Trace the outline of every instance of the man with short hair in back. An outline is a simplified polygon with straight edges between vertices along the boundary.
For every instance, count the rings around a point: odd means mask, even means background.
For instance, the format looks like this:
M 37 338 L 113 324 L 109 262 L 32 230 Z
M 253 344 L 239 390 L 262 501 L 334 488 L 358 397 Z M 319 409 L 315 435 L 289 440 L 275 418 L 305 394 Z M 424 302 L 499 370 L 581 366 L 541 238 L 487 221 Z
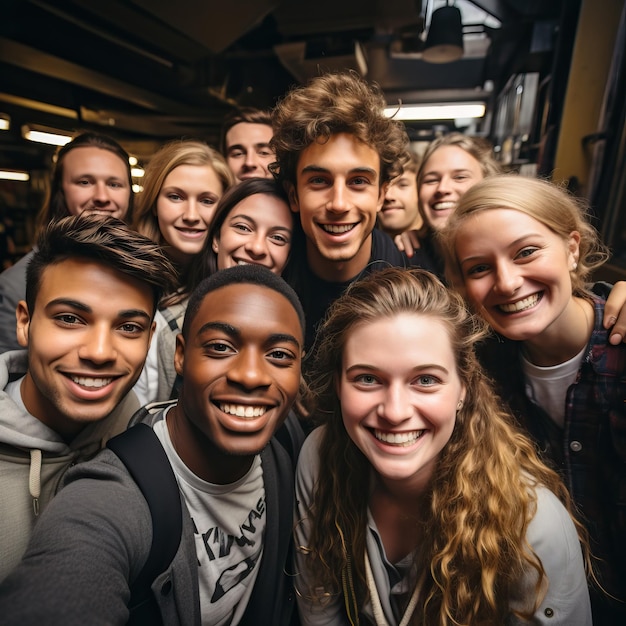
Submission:
M 239 181 L 254 177 L 267 178 L 273 178 L 267 166 L 276 159 L 270 144 L 272 133 L 271 116 L 269 112 L 249 107 L 244 107 L 234 111 L 225 118 L 222 128 L 221 148 L 230 169 Z
M 0 581 L 19 561 L 26 547 L 34 523 L 56 493 L 67 468 L 96 455 L 110 437 L 124 430 L 139 404 L 131 390 L 143 367 L 153 330 L 153 318 L 163 289 L 173 282 L 174 269 L 157 244 L 133 231 L 118 219 L 84 213 L 51 223 L 40 235 L 37 248 L 27 268 L 26 299 L 19 302 L 17 309 L 17 337 L 24 350 L 5 352 L 0 358 Z

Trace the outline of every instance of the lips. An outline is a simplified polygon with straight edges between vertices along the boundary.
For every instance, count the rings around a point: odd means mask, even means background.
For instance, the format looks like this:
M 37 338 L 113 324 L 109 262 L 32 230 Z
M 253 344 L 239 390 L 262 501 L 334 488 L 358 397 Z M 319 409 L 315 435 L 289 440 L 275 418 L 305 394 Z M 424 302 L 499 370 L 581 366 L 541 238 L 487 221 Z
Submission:
M 319 224 L 322 229 L 326 232 L 330 234 L 343 234 L 350 231 L 356 227 L 356 223 L 351 224 Z
M 260 417 L 264 415 L 268 407 L 261 405 L 248 405 L 228 403 L 220 403 L 219 406 L 220 410 L 227 414 L 239 417 L 249 418 Z
M 200 237 L 205 236 L 207 231 L 203 229 L 199 230 L 197 229 L 193 229 L 177 227 L 176 230 L 184 236 L 196 238 Z
M 418 430 L 398 433 L 376 430 L 376 429 L 372 431 L 376 439 L 387 444 L 402 447 L 406 447 L 412 445 L 416 441 L 424 434 L 425 430 Z
M 452 201 L 441 201 L 443 202 L 438 202 L 431 205 L 432 210 L 437 211 L 455 210 L 457 206 L 457 203 Z
M 515 301 L 517 302 L 501 304 L 497 306 L 500 310 L 506 313 L 515 313 L 523 311 L 529 309 L 533 307 L 538 303 L 542 296 L 542 293 L 535 293 L 525 298 Z

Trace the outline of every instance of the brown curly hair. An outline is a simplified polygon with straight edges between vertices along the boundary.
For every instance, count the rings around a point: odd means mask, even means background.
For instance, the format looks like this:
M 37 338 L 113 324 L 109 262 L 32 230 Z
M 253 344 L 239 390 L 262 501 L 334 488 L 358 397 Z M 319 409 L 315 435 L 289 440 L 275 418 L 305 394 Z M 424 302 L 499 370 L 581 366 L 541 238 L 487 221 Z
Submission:
M 276 154 L 277 161 L 270 165 L 270 171 L 282 181 L 295 185 L 298 160 L 301 152 L 314 142 L 327 139 L 334 134 L 343 133 L 352 134 L 359 140 L 376 150 L 380 156 L 381 166 L 380 185 L 401 173 L 403 164 L 407 159 L 408 137 L 403 124 L 384 116 L 385 99 L 378 85 L 366 81 L 354 72 L 339 73 L 328 73 L 314 78 L 306 85 L 293 88 L 276 106 L 272 114 L 273 137 L 271 144 Z

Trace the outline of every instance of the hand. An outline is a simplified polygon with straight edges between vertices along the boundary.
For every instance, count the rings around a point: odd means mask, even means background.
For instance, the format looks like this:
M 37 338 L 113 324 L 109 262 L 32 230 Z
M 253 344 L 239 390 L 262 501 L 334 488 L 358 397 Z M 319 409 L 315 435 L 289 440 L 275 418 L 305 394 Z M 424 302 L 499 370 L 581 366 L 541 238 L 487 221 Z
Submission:
M 394 242 L 399 250 L 404 252 L 408 258 L 412 257 L 415 249 L 419 249 L 421 246 L 417 230 L 408 230 L 398 235 L 394 238 Z
M 607 298 L 604 312 L 603 323 L 604 328 L 608 329 L 612 327 L 609 338 L 610 345 L 618 345 L 622 342 L 626 342 L 626 281 L 618 281 L 613 286 Z

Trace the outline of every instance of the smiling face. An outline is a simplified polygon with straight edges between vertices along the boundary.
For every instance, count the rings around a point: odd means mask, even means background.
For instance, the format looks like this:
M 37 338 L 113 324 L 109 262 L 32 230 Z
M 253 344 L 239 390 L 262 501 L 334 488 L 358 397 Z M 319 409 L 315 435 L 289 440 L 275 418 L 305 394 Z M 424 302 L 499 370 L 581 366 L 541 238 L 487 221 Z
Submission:
M 202 250 L 217 203 L 223 192 L 223 184 L 212 166 L 180 165 L 171 171 L 165 179 L 157 198 L 156 207 L 159 229 L 166 243 L 170 246 L 168 253 L 175 261 L 183 266 L 187 266 L 195 255 Z
M 28 411 L 64 437 L 71 438 L 87 424 L 104 418 L 116 407 L 138 378 L 144 363 L 152 334 L 152 317 L 154 309 L 154 295 L 151 287 L 97 262 L 81 258 L 72 258 L 49 266 L 43 271 L 34 309 L 30 315 L 24 300 L 19 303 L 17 311 L 17 334 L 20 345 L 28 348 L 29 368 L 21 388 L 22 397 Z
M 392 236 L 398 235 L 407 230 L 416 230 L 420 228 L 422 220 L 418 210 L 418 200 L 416 172 L 408 170 L 391 182 L 386 192 L 383 206 L 379 218 L 382 228 Z
M 441 146 L 431 155 L 423 166 L 419 190 L 419 198 L 426 222 L 435 230 L 441 230 L 447 222 L 448 218 L 455 210 L 462 195 L 475 184 L 484 178 L 480 163 L 468 152 L 457 146 Z
M 367 458 L 383 482 L 404 485 L 415 492 L 425 489 L 431 478 L 438 457 L 452 435 L 456 420 L 457 405 L 464 395 L 464 388 L 457 373 L 455 357 L 444 324 L 436 319 L 415 313 L 403 313 L 356 326 L 349 334 L 343 352 L 341 371 L 337 381 L 337 389 L 345 428 L 350 437 Z
M 293 219 L 292 214 L 286 202 L 274 196 L 262 194 L 255 194 L 244 199 L 232 208 L 220 229 L 219 238 L 214 240 L 212 246 L 217 255 L 217 268 L 222 269 L 242 264 L 258 264 L 266 267 L 276 274 L 281 274 L 287 262 L 291 246 L 293 227 Z
M 369 261 L 371 250 L 371 234 L 384 200 L 385 186 L 380 186 L 380 159 L 376 150 L 358 140 L 352 134 L 340 133 L 331 136 L 327 141 L 313 143 L 303 150 L 299 158 L 297 168 L 296 188 L 291 190 L 290 199 L 292 210 L 299 213 L 302 227 L 306 236 L 307 260 L 313 272 L 323 279 L 339 282 L 351 279 L 364 269 Z
M 176 370 L 183 378 L 179 404 L 175 413 L 177 422 L 193 425 L 191 429 L 182 427 L 178 430 L 191 440 L 180 444 L 179 453 L 190 467 L 212 465 L 219 466 L 221 459 L 239 455 L 248 459 L 261 451 L 284 420 L 298 393 L 300 378 L 303 337 L 298 315 L 287 298 L 270 288 L 253 284 L 231 284 L 207 293 L 189 328 L 187 339 L 178 338 L 175 359 Z M 204 447 L 195 454 L 203 458 L 185 458 L 185 449 L 190 456 L 199 433 L 204 436 Z M 206 448 L 212 451 L 208 460 Z
M 239 181 L 255 177 L 273 179 L 268 167 L 276 159 L 273 150 L 269 147 L 273 134 L 272 127 L 266 124 L 241 122 L 231 127 L 226 134 L 225 140 L 226 146 L 226 158 L 229 168 Z
M 62 168 L 62 189 L 69 215 L 77 215 L 85 211 L 124 219 L 128 210 L 131 192 L 128 177 L 128 166 L 120 157 L 109 150 L 91 146 L 81 146 L 68 152 L 63 159 Z
M 572 286 L 569 272 L 578 257 L 579 234 L 575 231 L 565 240 L 534 218 L 520 211 L 509 209 L 491 209 L 475 213 L 463 222 L 457 233 L 455 248 L 467 297 L 474 308 L 499 334 L 514 340 L 540 340 L 545 333 L 558 332 L 559 328 L 566 331 L 569 325 L 568 316 L 577 309 L 572 294 Z

